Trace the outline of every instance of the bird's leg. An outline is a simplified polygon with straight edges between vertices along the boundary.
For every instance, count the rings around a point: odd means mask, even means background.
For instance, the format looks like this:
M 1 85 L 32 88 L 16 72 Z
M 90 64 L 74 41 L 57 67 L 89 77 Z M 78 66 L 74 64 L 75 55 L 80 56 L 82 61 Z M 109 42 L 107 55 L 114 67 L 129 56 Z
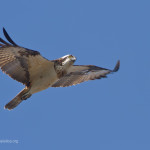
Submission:
M 22 100 L 26 100 L 27 98 L 31 97 L 32 94 L 31 94 L 27 92 L 28 93 L 23 94 L 21 98 Z

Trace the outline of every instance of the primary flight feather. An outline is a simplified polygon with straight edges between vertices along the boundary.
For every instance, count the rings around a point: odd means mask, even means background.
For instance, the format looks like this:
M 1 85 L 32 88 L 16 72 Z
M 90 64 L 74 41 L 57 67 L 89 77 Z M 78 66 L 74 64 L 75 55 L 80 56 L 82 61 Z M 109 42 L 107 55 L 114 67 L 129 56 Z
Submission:
M 40 55 L 41 54 L 37 51 L 32 50 L 18 46 L 10 37 L 4 28 L 3 27 L 3 32 L 8 42 L 7 42 L 1 38 L 0 39 L 0 67 L 2 71 L 9 75 L 12 78 L 24 84 L 25 88 L 12 100 L 7 104 L 6 103 L 5 108 L 10 110 L 14 108 L 24 100 L 28 98 L 33 94 L 41 91 L 48 88 L 49 87 L 65 87 L 75 85 L 85 81 L 98 79 L 106 77 L 107 74 L 118 71 L 120 65 L 120 61 L 118 61 L 114 69 L 112 70 L 107 69 L 91 65 L 73 65 L 77 58 L 72 55 L 66 55 L 58 59 L 54 60 L 48 60 Z

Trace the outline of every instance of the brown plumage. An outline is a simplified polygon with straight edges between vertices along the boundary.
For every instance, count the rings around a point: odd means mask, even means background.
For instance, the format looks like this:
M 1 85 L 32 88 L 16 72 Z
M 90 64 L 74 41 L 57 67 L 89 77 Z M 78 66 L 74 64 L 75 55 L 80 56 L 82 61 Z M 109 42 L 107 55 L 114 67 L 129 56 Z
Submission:
M 106 77 L 107 74 L 118 71 L 120 65 L 120 61 L 118 61 L 114 69 L 115 70 L 111 70 L 91 65 L 73 65 L 76 59 L 75 57 L 71 55 L 67 55 L 58 59 L 50 61 L 41 56 L 39 52 L 18 46 L 10 37 L 4 28 L 3 27 L 3 32 L 8 42 L 7 42 L 1 38 L 0 39 L 0 67 L 2 70 L 4 72 L 14 79 L 24 84 L 25 88 L 12 100 L 7 104 L 6 104 L 5 108 L 10 110 L 14 108 L 18 105 L 24 100 L 25 100 L 35 93 L 43 90 L 49 87 L 63 87 L 75 85 L 85 81 L 98 79 Z
M 109 75 L 109 73 L 118 71 L 120 63 L 120 61 L 118 61 L 114 69 L 115 70 L 110 70 L 103 68 L 91 65 L 86 65 L 88 66 L 84 65 L 80 66 L 79 64 L 79 66 L 75 65 L 70 67 L 68 70 L 67 74 L 65 75 L 55 83 L 51 86 L 54 87 L 65 87 L 74 85 L 79 84 L 82 82 L 88 81 L 89 80 L 93 80 L 103 78 L 105 78 L 108 73 Z

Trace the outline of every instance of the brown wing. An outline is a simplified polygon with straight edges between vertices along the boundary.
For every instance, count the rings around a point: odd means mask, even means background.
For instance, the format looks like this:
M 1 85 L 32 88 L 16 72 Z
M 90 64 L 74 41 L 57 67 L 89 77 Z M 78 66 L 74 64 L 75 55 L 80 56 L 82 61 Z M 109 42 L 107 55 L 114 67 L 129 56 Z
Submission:
M 37 56 L 42 58 L 43 59 L 44 59 L 40 54 L 39 52 L 20 47 L 11 39 L 5 29 L 3 29 L 4 34 L 7 39 L 10 43 L 9 43 L 5 41 L 1 38 L 0 39 L 0 68 L 7 74 L 14 79 L 28 86 L 30 81 L 29 80 L 29 72 L 28 70 L 29 64 L 29 58 L 31 63 L 32 61 L 31 59 L 34 57 L 38 57 Z
M 56 83 L 53 84 L 52 87 L 65 87 L 75 85 L 85 81 L 98 79 L 103 78 L 105 78 L 107 74 L 118 71 L 120 65 L 120 61 L 118 61 L 114 69 L 115 70 L 111 70 L 95 66 L 90 65 L 88 66 L 73 66 L 69 69 L 68 74 L 67 74 L 56 82 Z

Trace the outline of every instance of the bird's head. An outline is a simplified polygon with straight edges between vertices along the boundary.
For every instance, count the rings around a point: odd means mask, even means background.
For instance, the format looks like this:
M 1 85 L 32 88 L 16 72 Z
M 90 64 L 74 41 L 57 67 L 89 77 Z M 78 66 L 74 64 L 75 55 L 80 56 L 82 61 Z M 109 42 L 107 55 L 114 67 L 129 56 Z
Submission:
M 54 60 L 55 64 L 56 71 L 57 70 L 65 70 L 69 68 L 69 67 L 73 65 L 76 60 L 76 57 L 72 55 L 66 55 L 58 59 Z
M 76 61 L 76 57 L 72 55 L 66 55 L 62 57 L 61 58 L 62 64 L 63 66 L 67 66 L 74 65 L 72 64 Z

